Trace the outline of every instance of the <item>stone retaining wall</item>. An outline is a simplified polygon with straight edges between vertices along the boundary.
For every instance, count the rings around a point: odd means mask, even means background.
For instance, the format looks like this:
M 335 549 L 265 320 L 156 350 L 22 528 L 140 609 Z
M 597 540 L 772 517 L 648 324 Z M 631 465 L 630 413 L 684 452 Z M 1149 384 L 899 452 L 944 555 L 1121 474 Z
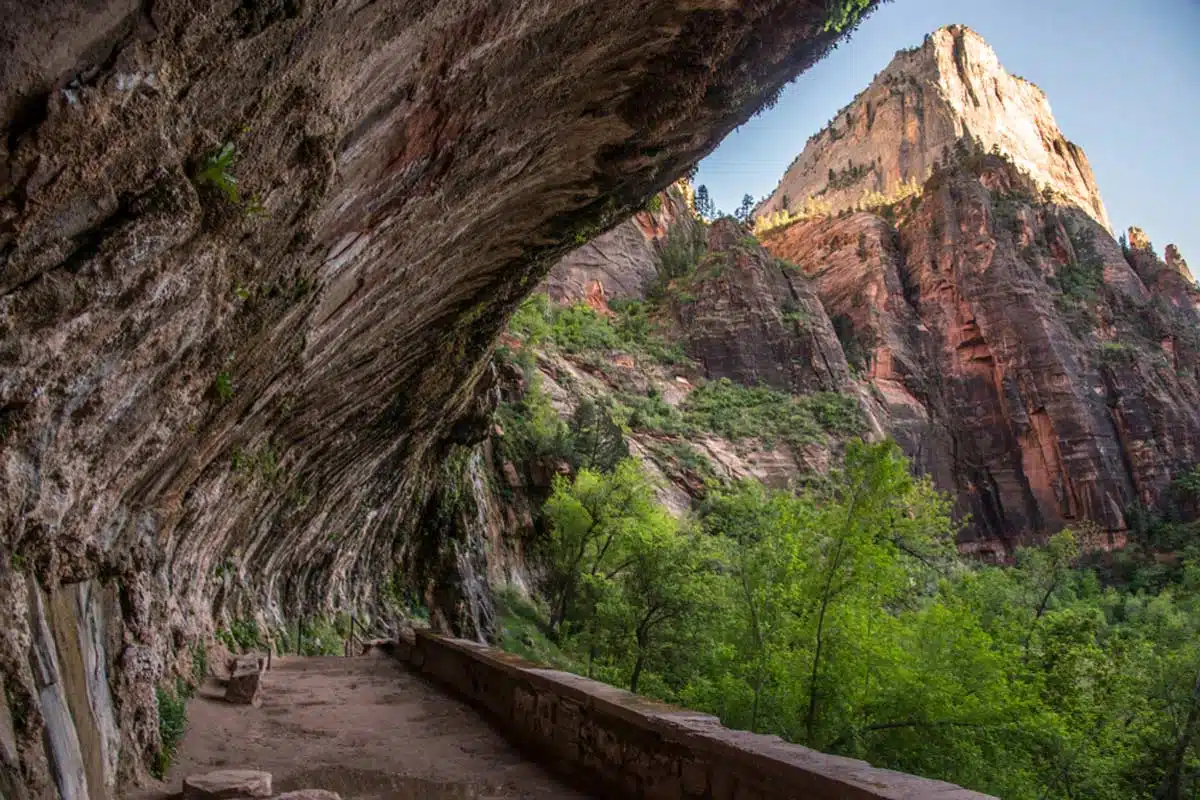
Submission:
M 876 768 L 861 761 L 824 754 L 768 736 L 726 729 L 715 717 L 660 704 L 608 685 L 560 671 L 540 668 L 512 655 L 470 642 L 419 631 L 398 646 L 397 655 L 413 668 L 487 711 L 509 738 L 582 785 L 605 796 L 628 798 L 706 798 L 710 800 L 918 800 L 988 800 L 988 796 L 946 783 Z

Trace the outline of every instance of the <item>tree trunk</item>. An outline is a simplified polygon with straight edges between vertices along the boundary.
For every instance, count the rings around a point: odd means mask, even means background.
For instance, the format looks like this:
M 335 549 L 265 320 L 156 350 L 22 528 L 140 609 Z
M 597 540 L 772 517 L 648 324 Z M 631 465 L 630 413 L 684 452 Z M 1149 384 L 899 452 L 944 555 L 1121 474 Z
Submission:
M 1191 744 L 1197 725 L 1200 720 L 1200 672 L 1198 672 L 1194 683 L 1188 716 L 1182 729 L 1170 766 L 1170 770 L 1164 780 L 1160 793 L 1161 800 L 1183 800 L 1183 775 L 1187 752 Z
M 761 691 L 764 680 L 763 670 L 763 666 L 760 660 L 756 678 L 753 701 L 751 726 L 750 728 L 751 732 L 757 732 L 757 728 Z
M 840 568 L 841 560 L 857 507 L 860 487 L 857 485 L 848 508 L 843 530 L 836 547 L 825 582 L 821 598 L 813 660 L 811 665 L 808 708 L 805 723 L 807 740 L 806 744 L 813 745 L 813 733 L 817 708 L 817 683 L 823 646 L 823 637 L 825 618 L 832 595 L 832 586 L 834 578 Z
M 631 678 L 630 689 L 631 692 L 636 693 L 644 661 L 644 654 L 639 649 L 635 662 Z

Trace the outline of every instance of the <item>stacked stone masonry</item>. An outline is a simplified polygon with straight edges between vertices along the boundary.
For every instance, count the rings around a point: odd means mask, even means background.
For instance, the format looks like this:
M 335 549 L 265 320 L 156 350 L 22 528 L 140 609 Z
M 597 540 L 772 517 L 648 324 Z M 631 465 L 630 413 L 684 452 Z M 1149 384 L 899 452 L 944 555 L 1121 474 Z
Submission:
M 608 685 L 560 671 L 540 668 L 519 658 L 478 644 L 417 630 L 411 641 L 401 643 L 396 654 L 416 671 L 453 690 L 488 713 L 509 738 L 600 796 L 628 798 L 704 798 L 708 800 L 917 800 L 987 800 L 988 796 L 945 783 L 873 767 L 864 762 L 825 754 L 785 742 L 778 737 L 731 730 L 722 726 L 715 717 L 654 702 Z

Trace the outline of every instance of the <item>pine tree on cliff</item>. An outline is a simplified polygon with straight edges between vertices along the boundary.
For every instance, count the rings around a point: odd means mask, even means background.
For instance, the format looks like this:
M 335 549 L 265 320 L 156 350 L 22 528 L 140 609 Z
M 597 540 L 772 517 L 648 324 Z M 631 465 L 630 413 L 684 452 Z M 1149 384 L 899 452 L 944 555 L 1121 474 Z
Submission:
M 710 221 L 715 215 L 715 209 L 706 185 L 701 185 L 696 189 L 695 200 L 695 209 L 698 216 L 705 221 Z
M 744 224 L 749 223 L 752 217 L 755 203 L 753 196 L 745 193 L 741 204 L 734 215 L 737 220 Z

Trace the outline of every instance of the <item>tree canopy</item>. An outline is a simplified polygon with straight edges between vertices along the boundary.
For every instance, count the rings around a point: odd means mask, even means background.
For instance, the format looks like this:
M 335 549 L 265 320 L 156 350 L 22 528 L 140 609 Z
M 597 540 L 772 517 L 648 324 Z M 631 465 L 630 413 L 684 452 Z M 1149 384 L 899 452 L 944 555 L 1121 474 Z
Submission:
M 1200 601 L 1200 554 L 1195 546 L 1179 551 L 1169 571 L 1147 558 L 1144 575 L 1120 559 L 1080 554 L 1087 530 L 1063 530 L 1042 547 L 1019 550 L 1011 566 L 985 566 L 958 557 L 948 502 L 927 480 L 914 478 L 896 444 L 851 442 L 827 479 L 798 493 L 769 490 L 753 480 L 712 488 L 694 515 L 677 520 L 656 501 L 655 488 L 634 459 L 595 460 L 572 477 L 560 476 L 546 505 L 548 575 L 543 627 L 569 667 L 611 683 L 717 715 L 729 726 L 779 735 L 790 741 L 1011 798 L 1071 798 L 1177 800 L 1200 792 Z M 1195 532 L 1195 522 L 1150 520 L 1140 541 Z M 1180 503 L 1193 503 L 1192 485 L 1182 481 Z

